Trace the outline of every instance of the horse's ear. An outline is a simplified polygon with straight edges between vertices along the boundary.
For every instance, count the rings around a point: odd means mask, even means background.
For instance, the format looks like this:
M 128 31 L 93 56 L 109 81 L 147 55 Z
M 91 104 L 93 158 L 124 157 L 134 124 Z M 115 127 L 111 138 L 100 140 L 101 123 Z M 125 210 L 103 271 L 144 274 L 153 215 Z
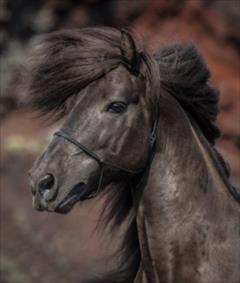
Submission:
M 121 53 L 124 63 L 126 63 L 129 69 L 133 71 L 138 72 L 139 70 L 140 59 L 140 55 L 138 51 L 135 43 L 134 40 L 129 31 L 122 29 L 121 32 Z

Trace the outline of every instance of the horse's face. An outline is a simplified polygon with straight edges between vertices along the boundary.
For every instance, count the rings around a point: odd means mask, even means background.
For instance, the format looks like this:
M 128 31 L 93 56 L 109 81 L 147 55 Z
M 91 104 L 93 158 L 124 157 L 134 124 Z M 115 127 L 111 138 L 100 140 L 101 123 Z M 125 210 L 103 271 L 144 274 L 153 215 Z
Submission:
M 73 101 L 72 108 L 63 126 L 63 130 L 76 140 L 106 161 L 110 162 L 122 168 L 133 171 L 138 171 L 146 165 L 148 159 L 150 148 L 149 138 L 151 133 L 152 123 L 150 115 L 149 107 L 146 100 L 146 84 L 141 75 L 137 76 L 133 75 L 124 67 L 120 66 L 86 87 L 80 94 L 75 96 Z M 75 202 L 81 199 L 80 195 L 89 195 L 95 190 L 98 185 L 100 170 L 100 166 L 96 161 L 75 145 L 60 137 L 56 136 L 50 144 L 46 151 L 35 163 L 30 173 L 31 184 L 34 196 L 34 205 L 36 209 L 43 210 L 64 212 L 68 212 L 72 207 Z M 103 187 L 111 183 L 120 181 L 120 176 L 123 178 L 121 170 L 112 172 L 110 167 L 105 173 L 103 179 Z

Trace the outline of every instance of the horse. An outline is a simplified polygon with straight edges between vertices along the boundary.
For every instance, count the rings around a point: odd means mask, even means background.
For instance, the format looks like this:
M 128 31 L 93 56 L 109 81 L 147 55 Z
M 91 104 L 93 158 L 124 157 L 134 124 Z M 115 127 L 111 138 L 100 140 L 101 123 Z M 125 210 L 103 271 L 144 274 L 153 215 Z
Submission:
M 38 210 L 61 213 L 69 213 L 75 204 L 104 197 L 106 198 L 101 220 L 102 229 L 111 226 L 110 233 L 118 233 L 120 227 L 124 225 L 124 233 L 118 253 L 121 261 L 118 268 L 109 274 L 100 274 L 89 279 L 88 283 L 110 282 L 115 283 L 236 283 L 240 282 L 240 196 L 237 190 L 230 184 L 228 167 L 221 156 L 214 147 L 215 141 L 220 132 L 215 123 L 218 111 L 218 90 L 209 84 L 210 72 L 201 55 L 193 43 L 179 43 L 164 47 L 155 54 L 149 54 L 129 31 L 105 27 L 92 27 L 75 30 L 63 30 L 44 35 L 34 47 L 29 61 L 26 90 L 29 104 L 42 115 L 53 121 L 63 119 L 62 128 L 57 131 L 45 152 L 35 161 L 29 175 L 34 207 Z

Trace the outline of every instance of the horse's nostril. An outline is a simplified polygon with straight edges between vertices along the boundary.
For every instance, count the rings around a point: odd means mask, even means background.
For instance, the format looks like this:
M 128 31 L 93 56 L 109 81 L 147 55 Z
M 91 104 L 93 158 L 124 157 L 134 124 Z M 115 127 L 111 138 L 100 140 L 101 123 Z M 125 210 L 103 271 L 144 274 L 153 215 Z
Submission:
M 38 187 L 40 194 L 44 195 L 45 194 L 51 190 L 54 186 L 54 181 L 55 183 L 54 176 L 51 174 L 47 174 L 42 178 L 44 179 L 41 179 L 38 185 Z

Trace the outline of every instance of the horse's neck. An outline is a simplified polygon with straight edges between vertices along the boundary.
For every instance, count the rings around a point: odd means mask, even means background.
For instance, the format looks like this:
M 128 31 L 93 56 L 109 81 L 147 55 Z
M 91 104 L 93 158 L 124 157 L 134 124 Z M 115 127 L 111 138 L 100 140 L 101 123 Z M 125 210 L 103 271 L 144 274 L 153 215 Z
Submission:
M 212 161 L 194 129 L 178 103 L 169 97 L 162 105 L 160 110 L 158 144 L 158 149 L 152 164 L 148 182 L 143 194 L 137 219 L 142 258 L 145 274 L 148 283 L 153 282 L 217 282 L 220 271 L 215 280 L 209 275 L 212 268 L 215 273 L 219 263 L 211 258 L 211 269 L 206 255 L 212 256 L 211 251 L 229 256 L 225 245 L 215 249 L 215 245 L 221 244 L 223 240 L 229 239 L 234 244 L 239 245 L 239 213 L 238 208 L 230 196 Z M 236 251 L 232 258 L 240 260 L 240 253 Z M 234 253 L 232 245 L 229 250 Z M 213 245 L 212 250 L 208 245 Z M 236 261 L 230 264 L 236 265 Z M 229 219 L 223 218 L 227 215 Z

